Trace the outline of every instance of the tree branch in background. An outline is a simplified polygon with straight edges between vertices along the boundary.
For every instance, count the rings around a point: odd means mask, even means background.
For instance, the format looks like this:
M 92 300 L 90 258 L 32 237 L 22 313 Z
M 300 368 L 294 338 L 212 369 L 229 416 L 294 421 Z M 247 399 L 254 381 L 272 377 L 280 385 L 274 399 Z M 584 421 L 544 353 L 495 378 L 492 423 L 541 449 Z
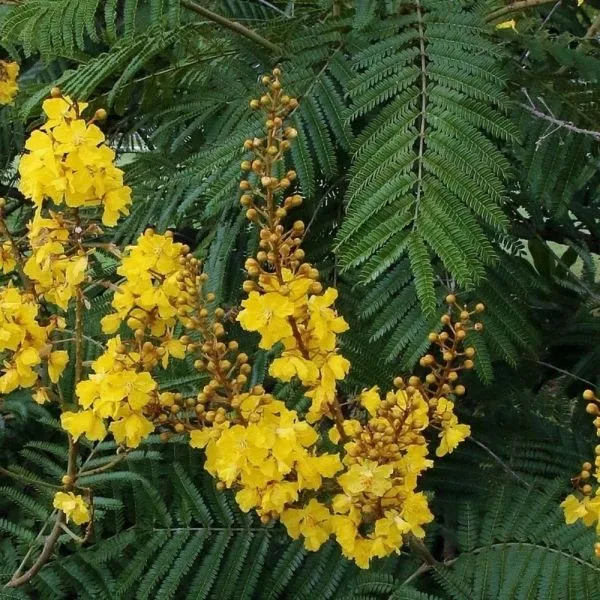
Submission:
M 494 11 L 487 16 L 485 20 L 489 22 L 493 21 L 510 13 L 554 2 L 557 0 L 520 0 Z
M 571 122 L 562 120 L 538 110 L 535 106 L 522 103 L 519 105 L 540 119 L 547 121 L 557 126 L 556 129 L 565 129 L 580 134 L 591 136 L 600 141 L 600 132 L 592 130 L 580 128 L 576 126 Z
M 248 38 L 279 55 L 283 54 L 281 48 L 240 23 L 230 20 L 225 17 L 207 9 L 194 2 L 188 0 L 182 0 L 181 5 L 209 20 L 219 24 L 228 29 L 244 36 Z

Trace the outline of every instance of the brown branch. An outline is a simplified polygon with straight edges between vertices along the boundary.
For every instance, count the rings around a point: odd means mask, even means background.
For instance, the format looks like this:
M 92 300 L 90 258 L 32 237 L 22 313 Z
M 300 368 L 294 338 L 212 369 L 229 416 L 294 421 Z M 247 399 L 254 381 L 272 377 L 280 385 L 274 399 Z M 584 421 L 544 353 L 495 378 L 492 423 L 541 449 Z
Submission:
M 580 128 L 576 126 L 571 122 L 562 120 L 538 110 L 535 106 L 522 103 L 519 105 L 532 114 L 541 119 L 556 125 L 558 129 L 565 129 L 577 133 L 590 136 L 600 141 L 600 132 L 588 129 Z
M 87 471 L 81 471 L 78 476 L 78 477 L 82 478 L 104 472 L 110 469 L 118 464 L 128 456 L 127 452 L 123 452 L 122 454 L 117 455 L 117 457 L 108 463 L 100 467 L 95 468 Z
M 197 4 L 189 0 L 182 0 L 181 4 L 186 8 L 230 30 L 240 34 L 270 50 L 279 56 L 283 54 L 281 48 L 275 44 L 264 38 L 252 30 L 237 22 L 229 20 L 227 18 Z
M 41 553 L 30 569 L 20 576 L 17 576 L 18 570 L 5 587 L 12 588 L 16 588 L 26 583 L 36 575 L 46 563 L 52 554 L 57 541 L 61 533 L 65 516 L 63 512 L 59 512 L 52 530 L 45 542 Z
M 600 29 L 600 13 L 591 24 L 586 33 L 582 39 L 587 40 L 594 38 Z
M 489 14 L 485 19 L 486 22 L 490 22 L 498 19 L 512 12 L 516 12 L 517 11 L 535 7 L 541 5 L 554 2 L 557 0 L 519 0 L 499 9 L 496 10 Z

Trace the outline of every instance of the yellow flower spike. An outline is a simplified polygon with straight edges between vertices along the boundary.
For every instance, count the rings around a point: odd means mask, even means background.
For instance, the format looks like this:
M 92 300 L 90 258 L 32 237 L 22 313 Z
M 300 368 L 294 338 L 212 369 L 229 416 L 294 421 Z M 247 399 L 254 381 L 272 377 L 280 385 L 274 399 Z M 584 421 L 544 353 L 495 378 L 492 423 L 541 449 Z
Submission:
M 67 523 L 71 520 L 77 525 L 81 525 L 90 521 L 91 517 L 89 508 L 84 499 L 81 495 L 77 495 L 72 492 L 56 492 L 53 502 L 53 507 L 65 513 Z
M 101 207 L 103 225 L 115 226 L 120 216 L 129 214 L 131 189 L 123 184 L 123 171 L 115 166 L 115 153 L 105 143 L 104 133 L 96 126 L 80 117 L 88 104 L 75 102 L 66 96 L 57 96 L 44 101 L 43 109 L 49 120 L 39 129 L 32 132 L 25 144 L 26 152 L 19 161 L 20 191 L 40 208 L 46 198 L 58 205 L 65 203 L 70 208 L 89 207 Z M 63 308 L 67 298 L 57 303 Z M 40 261 L 42 257 L 38 256 L 35 260 Z

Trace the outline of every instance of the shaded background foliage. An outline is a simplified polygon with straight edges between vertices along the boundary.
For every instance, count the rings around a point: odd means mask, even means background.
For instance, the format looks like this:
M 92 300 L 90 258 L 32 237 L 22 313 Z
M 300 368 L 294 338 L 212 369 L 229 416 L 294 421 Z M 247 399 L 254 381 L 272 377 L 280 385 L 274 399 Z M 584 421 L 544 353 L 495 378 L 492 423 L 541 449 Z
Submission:
M 583 387 L 598 384 L 600 304 L 596 270 L 600 248 L 598 141 L 600 137 L 598 21 L 600 2 L 556 1 L 517 12 L 498 1 L 395 0 L 219 0 L 198 3 L 172 0 L 26 0 L 0 3 L 0 42 L 6 55 L 22 63 L 21 91 L 15 106 L 0 110 L 1 185 L 15 229 L 23 228 L 31 209 L 17 192 L 14 168 L 28 130 L 40 123 L 40 105 L 53 85 L 110 113 L 105 129 L 135 193 L 132 215 L 109 236 L 118 243 L 130 242 L 148 225 L 174 229 L 206 263 L 217 302 L 232 310 L 239 304 L 244 258 L 256 248 L 256 235 L 240 215 L 237 190 L 243 141 L 261 129 L 247 101 L 257 93 L 259 74 L 277 64 L 283 67 L 286 88 L 301 99 L 292 121 L 299 133 L 290 160 L 306 203 L 294 216 L 308 223 L 305 248 L 326 279 L 340 287 L 339 308 L 352 325 L 341 342 L 354 367 L 342 392 L 348 399 L 368 384 L 388 385 L 393 375 L 411 370 L 427 347 L 427 332 L 438 327 L 443 297 L 450 290 L 486 303 L 485 333 L 468 341 L 477 347 L 476 373 L 467 379 L 468 394 L 461 403 L 462 420 L 472 424 L 473 436 L 455 454 L 440 461 L 423 481 L 437 518 L 426 538 L 433 559 L 412 553 L 376 562 L 368 573 L 358 571 L 331 545 L 309 554 L 274 525 L 266 528 L 238 510 L 230 495 L 218 493 L 201 468 L 201 456 L 175 437 L 166 445 L 153 438 L 112 472 L 88 477 L 95 491 L 95 532 L 83 549 L 63 538 L 59 553 L 26 588 L 0 594 L 18 598 L 150 598 L 481 598 L 598 598 L 598 563 L 593 557 L 593 532 L 564 525 L 558 504 L 568 489 L 569 478 L 592 449 L 592 428 L 578 399 Z M 0 403 L 0 465 L 31 479 L 27 485 L 0 475 L 0 580 L 7 580 L 49 516 L 50 496 L 43 484 L 64 474 L 65 440 L 52 413 L 33 404 L 27 393 L 14 393 Z M 192 392 L 203 378 L 185 362 L 168 371 L 162 384 Z M 98 338 L 97 324 L 110 300 L 94 288 L 85 334 Z M 293 407 L 307 408 L 300 389 L 288 384 L 275 391 Z M 104 465 L 115 447 L 106 442 L 88 452 L 89 465 Z M 252 382 L 264 382 L 270 354 L 257 352 Z M 113 279 L 116 266 L 107 255 L 97 277 Z M 495 30 L 494 24 L 515 17 L 517 30 Z M 230 332 L 248 347 L 253 340 L 232 324 Z M 226 26 L 234 21 L 261 36 L 257 39 Z

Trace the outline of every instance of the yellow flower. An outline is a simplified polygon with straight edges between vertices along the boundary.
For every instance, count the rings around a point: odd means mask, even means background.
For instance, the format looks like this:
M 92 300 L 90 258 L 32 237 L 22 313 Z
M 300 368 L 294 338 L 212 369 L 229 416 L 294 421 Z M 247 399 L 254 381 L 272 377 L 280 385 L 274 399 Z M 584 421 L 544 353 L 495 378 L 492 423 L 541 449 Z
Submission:
M 471 431 L 470 426 L 465 424 L 459 424 L 457 421 L 448 423 L 442 420 L 442 430 L 439 435 L 440 443 L 436 451 L 436 456 L 441 457 L 453 452 L 456 447 L 470 435 Z
M 377 409 L 381 402 L 381 398 L 378 392 L 379 389 L 376 385 L 368 390 L 364 390 L 359 397 L 359 401 L 361 405 L 365 407 L 371 416 L 375 416 Z
M 67 522 L 72 519 L 75 524 L 80 525 L 90 521 L 91 517 L 89 509 L 83 497 L 72 492 L 56 492 L 53 502 L 53 507 L 64 512 Z
M 153 424 L 140 413 L 135 412 L 131 412 L 126 416 L 124 416 L 118 420 L 112 422 L 109 427 L 110 431 L 112 432 L 117 443 L 124 444 L 131 448 L 136 448 L 144 438 L 146 438 L 154 429 Z
M 92 410 L 83 410 L 85 411 L 74 412 L 68 411 L 61 414 L 61 426 L 77 440 L 81 435 L 85 435 L 89 440 L 96 441 L 102 440 L 106 435 L 106 429 L 103 421 L 100 417 L 96 416 Z
M 127 186 L 121 186 L 107 192 L 103 199 L 104 213 L 103 211 L 102 222 L 106 227 L 114 227 L 117 223 L 121 215 L 126 216 L 130 214 L 129 209 L 131 202 L 131 188 Z
M 48 364 L 48 372 L 50 379 L 53 383 L 57 383 L 69 360 L 69 356 L 67 351 L 54 351 L 49 355 Z
M 152 392 L 156 391 L 157 384 L 148 372 L 133 373 L 129 371 L 123 371 L 118 374 L 120 386 L 122 385 L 130 407 L 134 410 L 139 410 L 145 406 L 151 400 L 153 396 Z
M 243 512 L 249 512 L 253 508 L 259 505 L 261 496 L 260 495 L 258 489 L 254 488 L 246 487 L 238 491 L 235 497 L 236 501 Z
M 119 328 L 122 321 L 118 313 L 113 313 L 108 315 L 107 315 L 101 319 L 101 323 L 102 331 L 107 334 L 112 334 L 116 332 Z
M 566 523 L 570 525 L 586 516 L 587 512 L 585 503 L 586 497 L 581 500 L 571 493 L 560 505 L 563 509 Z
M 32 396 L 34 401 L 39 404 L 42 405 L 50 401 L 50 400 L 47 388 L 41 387 L 36 389 Z
M 237 319 L 246 331 L 258 331 L 261 335 L 259 347 L 263 349 L 269 349 L 276 343 L 283 339 L 292 335 L 292 329 L 288 319 L 294 312 L 294 304 L 290 299 L 276 292 L 271 292 L 264 294 L 254 291 L 241 303 L 244 308 L 238 315 Z
M 88 104 L 84 102 L 74 103 L 69 96 L 62 96 L 64 97 L 46 99 L 42 104 L 42 108 L 48 119 L 41 129 L 49 130 L 62 123 L 66 120 L 75 119 L 87 108 Z
M 297 539 L 301 534 L 304 538 L 304 544 L 306 548 L 312 551 L 316 551 L 328 539 L 331 532 L 331 514 L 328 508 L 313 497 L 306 506 L 300 509 L 288 509 L 284 510 L 281 516 L 281 520 L 291 537 Z
M 362 425 L 358 420 L 354 419 L 347 419 L 342 422 L 342 427 L 345 434 L 348 438 L 355 438 L 362 430 Z M 336 444 L 340 442 L 341 436 L 339 431 L 337 427 L 333 426 L 329 431 L 329 438 L 332 442 Z
M 355 495 L 363 492 L 372 494 L 380 497 L 393 486 L 390 478 L 394 468 L 390 465 L 378 465 L 375 461 L 366 460 L 361 464 L 354 464 L 343 474 L 337 478 L 337 479 L 346 494 Z
M 87 145 L 96 146 L 104 141 L 104 135 L 100 129 L 94 125 L 87 125 L 83 119 L 78 119 L 61 123 L 53 129 L 52 135 L 57 144 L 54 153 L 61 154 L 76 152 L 81 146 Z
M 5 105 L 13 103 L 18 90 L 17 78 L 19 73 L 19 63 L 0 60 L 0 104 Z
M 425 533 L 421 525 L 431 522 L 434 517 L 429 509 L 426 496 L 422 492 L 414 494 L 410 494 L 404 501 L 402 505 L 401 514 L 402 518 L 408 523 L 411 532 L 418 537 L 424 537 Z
M 0 272 L 7 274 L 13 271 L 16 266 L 16 262 L 13 251 L 12 243 L 7 240 L 0 244 Z
M 511 29 L 515 31 L 516 31 L 516 21 L 513 19 L 496 24 L 496 29 L 500 30 L 505 29 Z
M 337 300 L 338 293 L 336 289 L 330 287 L 321 295 L 314 295 L 310 297 L 308 305 L 310 315 L 309 322 L 309 326 L 311 333 L 327 347 L 335 347 L 335 334 L 341 333 L 347 330 L 349 326 L 343 317 L 337 316 L 336 312 L 329 307 Z
M 315 363 L 310 360 L 284 352 L 282 356 L 274 360 L 269 367 L 269 374 L 284 382 L 289 382 L 293 377 L 298 377 L 303 385 L 310 385 L 317 382 L 319 375 L 319 370 Z

